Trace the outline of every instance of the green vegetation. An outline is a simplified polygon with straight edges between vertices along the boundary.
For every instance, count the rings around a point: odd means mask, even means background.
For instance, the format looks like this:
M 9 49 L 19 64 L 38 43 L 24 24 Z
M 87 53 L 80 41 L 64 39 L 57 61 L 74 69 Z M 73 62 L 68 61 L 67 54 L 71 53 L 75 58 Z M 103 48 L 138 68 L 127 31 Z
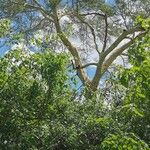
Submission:
M 96 149 L 109 150 L 138 150 L 136 149 L 146 150 L 150 149 L 148 146 L 150 140 L 149 136 L 150 130 L 149 126 L 150 120 L 150 97 L 149 93 L 150 87 L 150 59 L 150 54 L 147 50 L 149 42 L 149 37 L 145 37 L 145 38 L 137 42 L 130 48 L 129 55 L 129 59 L 132 65 L 131 69 L 126 69 L 122 68 L 122 72 L 118 73 L 118 77 L 116 81 L 120 85 L 127 89 L 124 92 L 125 96 L 119 105 L 116 106 L 112 98 L 112 105 L 105 104 L 103 92 L 97 91 L 96 96 L 89 99 L 87 98 L 81 101 L 79 101 L 72 99 L 73 91 L 67 83 L 68 78 L 65 70 L 67 61 L 67 57 L 63 54 L 57 54 L 52 52 L 48 52 L 31 54 L 27 51 L 23 51 L 18 49 L 11 51 L 2 58 L 0 60 L 0 135 L 0 147 L 3 149 L 30 149 L 34 150 L 63 149 L 65 150 L 70 149 L 88 149 L 92 150 Z M 82 95 L 84 97 L 84 91 Z
M 34 0 L 30 1 L 22 0 L 0 0 L 0 38 L 4 40 L 10 47 L 15 46 L 0 58 L 0 150 L 86 150 L 150 150 L 150 48 L 150 25 L 148 0 L 127 1 L 117 0 L 114 6 L 106 5 L 103 0 L 100 1 L 96 0 L 92 1 L 86 0 L 76 2 L 73 0 L 69 3 L 61 3 L 61 0 L 54 1 L 43 0 L 42 4 L 38 1 Z M 124 67 L 112 62 L 119 56 L 127 57 L 129 67 Z M 96 73 L 91 80 L 84 70 L 91 65 L 95 66 Z M 99 83 L 107 71 L 109 73 L 101 88 Z M 96 61 L 92 62 L 89 59 L 92 55 L 93 50 L 98 57 Z M 75 89 L 74 84 L 78 84 L 80 78 L 82 88 Z M 80 42 L 75 44 L 71 39 L 75 37 Z M 122 18 L 121 23 L 118 19 Z M 62 20 L 63 16 L 67 18 Z M 76 72 L 75 76 L 71 75 Z

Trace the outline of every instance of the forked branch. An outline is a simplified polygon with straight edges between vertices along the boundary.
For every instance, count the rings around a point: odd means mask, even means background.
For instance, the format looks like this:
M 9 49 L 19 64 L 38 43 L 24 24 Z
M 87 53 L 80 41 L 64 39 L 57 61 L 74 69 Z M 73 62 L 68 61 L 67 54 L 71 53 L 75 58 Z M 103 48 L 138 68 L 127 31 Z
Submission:
M 70 52 L 74 58 L 75 62 L 75 65 L 78 66 L 77 72 L 79 77 L 81 80 L 83 84 L 89 84 L 90 82 L 90 81 L 86 75 L 85 71 L 83 70 L 81 66 L 82 66 L 81 60 L 77 50 L 72 44 L 62 31 L 59 21 L 57 14 L 57 11 L 55 7 L 54 17 L 53 17 L 56 30 L 57 33 L 59 37 L 63 43 Z

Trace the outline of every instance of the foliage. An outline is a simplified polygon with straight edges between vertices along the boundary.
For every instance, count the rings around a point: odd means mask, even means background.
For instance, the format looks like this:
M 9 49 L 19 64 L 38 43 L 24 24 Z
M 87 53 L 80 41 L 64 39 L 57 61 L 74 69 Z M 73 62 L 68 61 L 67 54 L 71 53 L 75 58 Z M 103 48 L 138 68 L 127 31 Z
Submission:
M 117 134 L 112 134 L 108 135 L 108 137 L 103 141 L 102 146 L 102 150 L 135 150 L 140 149 L 145 150 L 149 150 L 148 146 L 142 141 L 139 140 L 138 137 L 137 138 L 134 134 L 124 133 L 121 133 Z
M 112 150 L 122 150 L 126 149 L 131 150 L 149 150 L 150 142 L 150 68 L 150 53 L 149 49 L 150 45 L 149 30 L 149 15 L 148 0 L 143 1 L 139 0 L 135 3 L 131 0 L 126 1 L 118 0 L 114 6 L 108 6 L 102 1 L 95 0 L 91 1 L 84 0 L 76 3 L 72 0 L 72 5 L 66 2 L 66 6 L 60 1 L 51 1 L 43 0 L 43 2 L 19 0 L 2 0 L 0 4 L 1 13 L 0 28 L 0 37 L 6 37 L 10 40 L 10 44 L 25 43 L 26 47 L 35 46 L 32 50 L 38 49 L 38 53 L 33 53 L 25 49 L 19 48 L 13 50 L 7 53 L 4 57 L 0 58 L 0 148 L 6 150 L 23 149 L 38 150 L 76 150 L 80 149 L 91 150 Z M 130 47 L 128 54 L 131 68 L 118 68 L 119 72 L 112 72 L 114 76 L 111 80 L 107 82 L 112 88 L 107 87 L 99 90 L 97 90 L 98 85 L 101 78 L 113 61 L 124 51 Z M 76 83 L 75 78 L 67 76 L 68 54 L 64 53 L 55 53 L 56 48 L 59 52 L 67 49 L 70 53 L 69 57 L 74 59 L 72 64 L 83 84 L 85 91 L 79 91 L 80 95 L 76 95 L 69 80 Z M 99 60 L 95 63 L 87 63 L 89 57 L 83 58 L 81 54 L 87 55 L 94 49 L 99 55 Z M 94 78 L 90 80 L 86 74 L 84 69 L 91 65 L 96 65 L 96 72 Z M 71 42 L 70 38 L 76 37 L 83 44 L 83 50 Z M 121 42 L 126 38 L 131 39 L 126 43 Z M 61 23 L 63 17 L 69 21 Z M 114 43 L 111 38 L 112 36 L 117 39 Z M 118 21 L 118 18 L 123 18 L 122 22 Z M 134 9 L 138 7 L 140 11 Z M 10 33 L 10 38 L 7 34 Z M 104 47 L 99 47 L 100 44 Z M 44 37 L 39 36 L 40 34 Z
M 78 76 L 85 87 L 90 87 L 91 91 L 95 92 L 97 89 L 104 73 L 108 70 L 110 66 L 115 60 L 119 56 L 123 53 L 123 51 L 127 50 L 131 45 L 138 37 L 146 35 L 149 30 L 149 19 L 150 14 L 149 7 L 149 0 L 135 0 L 137 1 L 129 0 L 118 0 L 114 1 L 114 4 L 110 5 L 104 0 L 44 0 L 40 1 L 34 0 L 1 0 L 0 7 L 0 19 L 9 19 L 11 23 L 11 29 L 6 39 L 9 41 L 10 46 L 21 42 L 28 47 L 35 50 L 41 51 L 46 48 L 52 49 L 55 51 L 67 51 L 71 54 L 70 59 L 74 60 L 75 67 L 74 68 L 76 71 Z M 93 78 L 89 80 L 89 77 L 85 70 L 92 65 L 96 66 L 96 71 Z M 96 59 L 91 61 L 92 54 L 97 54 Z M 128 42 L 123 42 L 127 39 L 128 37 Z
M 20 149 L 43 150 L 48 149 L 53 150 L 60 149 L 64 150 L 68 149 L 72 150 L 85 149 L 95 150 L 102 149 L 106 150 L 113 149 L 140 149 L 147 150 L 149 149 L 144 138 L 139 138 L 141 132 L 126 129 L 127 125 L 133 126 L 134 121 L 142 118 L 144 114 L 139 112 L 136 107 L 130 111 L 126 105 L 122 107 L 114 112 L 112 108 L 107 107 L 104 101 L 104 97 L 100 94 L 95 97 L 85 99 L 83 96 L 80 101 L 72 99 L 73 93 L 68 85 L 65 66 L 67 61 L 65 54 L 59 54 L 48 52 L 31 54 L 30 52 L 17 49 L 10 52 L 0 59 L 0 134 L 0 147 L 3 149 Z M 126 123 L 130 121 L 130 125 Z M 140 127 L 137 128 L 141 131 Z M 140 124 L 137 121 L 136 124 Z
M 3 149 L 59 149 L 81 149 L 79 148 L 87 149 L 93 146 L 93 148 L 103 140 L 109 130 L 111 119 L 107 117 L 103 117 L 105 113 L 105 108 L 102 106 L 101 101 L 88 101 L 83 103 L 72 100 L 72 95 L 70 95 L 69 85 L 66 85 L 67 78 L 65 74 L 66 56 L 62 54 L 54 54 L 50 52 L 30 54 L 29 52 L 16 49 L 5 55 L 0 61 L 0 135 L 0 147 Z
M 137 134 L 138 136 L 149 144 L 150 138 L 149 136 L 150 132 L 150 127 L 149 129 L 150 121 L 149 117 L 150 113 L 150 92 L 149 94 L 150 88 L 150 53 L 149 49 L 150 45 L 150 39 L 148 35 L 140 40 L 131 47 L 129 51 L 129 60 L 132 66 L 131 68 L 127 69 L 123 69 L 123 72 L 121 73 L 120 80 L 121 84 L 127 88 L 127 91 L 125 99 L 123 103 L 123 105 L 122 110 L 124 107 L 125 111 L 121 110 L 120 117 L 121 118 L 123 118 L 119 121 L 122 122 L 126 123 L 127 127 L 125 128 L 129 131 L 131 131 Z
M 63 103 L 63 98 L 67 92 L 65 86 L 65 82 L 66 78 L 64 66 L 66 63 L 65 55 L 61 54 L 57 55 L 49 52 L 42 54 L 37 53 L 32 55 L 26 52 L 19 50 L 14 50 L 6 55 L 5 57 L 0 59 L 0 104 L 0 118 L 1 122 L 0 124 L 1 140 L 0 147 L 4 149 L 21 149 L 30 147 L 34 146 L 34 142 L 38 144 L 36 141 L 39 136 L 46 136 L 42 134 L 47 131 L 47 121 L 51 118 L 55 117 L 55 106 L 56 108 L 59 102 L 60 106 L 60 110 L 65 107 L 66 104 L 62 105 Z M 56 101 L 58 95 L 62 96 L 57 100 L 60 101 L 56 104 L 53 102 Z
M 6 35 L 8 32 L 10 28 L 10 20 L 8 19 L 1 19 L 0 22 L 0 38 Z

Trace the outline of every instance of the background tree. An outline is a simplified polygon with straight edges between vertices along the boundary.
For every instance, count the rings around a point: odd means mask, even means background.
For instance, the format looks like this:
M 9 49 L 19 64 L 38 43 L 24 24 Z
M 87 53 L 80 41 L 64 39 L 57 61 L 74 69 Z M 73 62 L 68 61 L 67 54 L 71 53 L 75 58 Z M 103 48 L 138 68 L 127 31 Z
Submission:
M 34 0 L 29 1 L 21 0 L 13 1 L 1 0 L 0 9 L 1 7 L 1 18 L 9 18 L 12 22 L 11 31 L 11 35 L 15 34 L 20 30 L 23 34 L 22 38 L 24 38 L 26 46 L 33 45 L 33 39 L 38 42 L 38 46 L 42 51 L 42 47 L 50 48 L 55 50 L 66 49 L 71 53 L 71 59 L 73 59 L 75 64 L 75 68 L 79 77 L 83 84 L 91 89 L 90 91 L 96 91 L 100 80 L 102 76 L 113 62 L 113 61 L 133 44 L 138 37 L 141 37 L 146 35 L 150 27 L 145 28 L 140 24 L 134 24 L 137 15 L 141 15 L 145 19 L 149 17 L 149 1 L 146 0 L 144 1 L 139 0 L 135 1 L 130 0 L 124 1 L 120 0 L 116 1 L 115 5 L 111 6 L 107 5 L 104 1 L 82 1 L 78 0 L 66 1 L 52 1 L 44 0 L 41 2 Z M 93 79 L 89 79 L 85 71 L 86 66 L 87 67 L 91 65 L 96 65 L 96 72 Z M 37 31 L 41 31 L 37 34 L 44 35 L 42 40 L 32 35 Z M 92 53 L 94 53 L 97 59 L 96 61 L 91 61 Z M 75 40 L 78 41 L 78 45 L 74 43 Z M 8 39 L 10 39 L 10 35 Z M 32 40 L 28 40 L 32 38 Z
M 125 110 L 127 115 L 123 114 L 124 116 L 121 120 L 121 122 L 124 121 L 126 122 L 128 131 L 132 131 L 138 135 L 138 136 L 149 144 L 150 138 L 149 133 L 150 135 L 150 130 L 149 125 L 150 121 L 148 117 L 150 113 L 149 109 L 150 103 L 150 96 L 149 92 L 150 84 L 149 78 L 150 80 L 150 64 L 149 66 L 150 56 L 149 48 L 150 46 L 150 40 L 149 35 L 141 39 L 138 43 L 133 45 L 129 51 L 129 59 L 132 66 L 130 69 L 124 69 L 124 70 L 120 78 L 121 83 L 128 89 L 126 95 L 125 100 L 123 104 L 124 110 Z
M 28 1 L 16 0 L 9 1 L 5 0 L 0 3 L 1 9 L 0 13 L 1 17 L 0 26 L 0 36 L 4 37 L 12 46 L 15 42 L 25 44 L 21 49 L 17 48 L 9 52 L 0 58 L 0 147 L 3 149 L 34 149 L 43 150 L 48 149 L 52 150 L 63 149 L 91 149 L 102 149 L 106 150 L 115 149 L 138 149 L 149 150 L 149 125 L 149 98 L 149 72 L 150 68 L 149 63 L 149 18 L 149 13 L 147 13 L 149 1 L 116 1 L 114 7 L 106 5 L 103 1 L 94 1 L 91 6 L 91 1 L 67 1 L 49 1 L 43 0 L 40 4 L 37 0 Z M 84 85 L 90 87 L 92 92 L 96 90 L 100 79 L 115 58 L 129 48 L 129 52 L 124 53 L 128 56 L 132 68 L 122 68 L 122 73 L 118 67 L 119 73 L 115 70 L 111 72 L 113 75 L 112 80 L 105 82 L 113 85 L 111 89 L 106 88 L 99 91 L 92 97 L 85 97 L 81 91 L 81 98 L 74 99 L 74 93 L 70 87 L 66 71 L 68 63 L 67 55 L 74 60 L 74 67 Z M 94 78 L 90 80 L 85 73 L 85 68 L 91 65 L 96 65 L 96 72 Z M 99 56 L 97 62 L 91 62 L 90 58 L 85 56 L 92 56 L 93 50 Z M 70 53 L 57 53 L 54 51 L 62 51 L 68 49 Z M 76 36 L 79 46 L 73 40 Z M 32 54 L 28 49 L 35 51 L 39 52 Z M 107 89 L 110 95 L 107 100 Z M 135 17 L 139 14 L 143 17 Z
M 143 99 L 143 104 L 139 103 L 140 99 L 140 94 L 137 95 L 135 101 L 131 102 L 134 97 L 132 92 L 128 94 L 123 104 L 113 110 L 113 105 L 107 105 L 107 104 L 102 93 L 95 97 L 84 99 L 80 101 L 72 99 L 73 91 L 68 88 L 70 88 L 66 74 L 66 54 L 57 54 L 52 52 L 48 52 L 31 54 L 27 51 L 16 49 L 6 54 L 3 58 L 0 59 L 0 136 L 0 146 L 2 150 L 8 149 L 12 150 L 17 149 L 46 150 L 54 150 L 61 149 L 68 150 L 76 149 L 74 150 L 82 149 L 97 150 L 102 149 L 106 150 L 115 149 L 130 149 L 137 150 L 135 149 L 149 150 L 148 144 L 149 132 L 149 111 L 148 107 L 149 99 Z M 139 76 L 132 81 L 137 83 L 134 88 L 138 90 L 139 82 Z M 143 86 L 142 90 L 143 90 L 147 93 Z M 130 86 L 126 88 L 130 91 Z M 147 71 L 150 69 L 148 66 Z M 147 59 L 147 54 L 145 59 Z
M 149 145 L 149 91 L 146 90 L 149 88 L 149 52 L 145 51 L 147 49 L 148 39 L 146 38 L 133 46 L 130 56 L 133 67 L 129 69 L 125 69 L 120 76 L 122 86 L 125 86 L 127 92 L 120 105 L 114 105 L 116 99 L 111 98 L 111 105 L 108 105 L 103 93 L 91 98 L 85 98 L 81 101 L 77 99 L 72 99 L 73 91 L 69 89 L 70 87 L 66 74 L 66 54 L 58 54 L 53 52 L 49 52 L 31 54 L 27 51 L 16 49 L 7 53 L 4 57 L 0 59 L 0 139 L 0 145 L 1 149 L 33 149 L 43 150 L 48 149 L 52 150 L 63 149 L 77 150 L 80 149 L 102 149 L 106 150 L 115 149 L 130 149 L 137 150 L 135 149 L 149 150 L 148 143 Z M 137 55 L 136 51 L 139 51 L 138 55 L 142 59 L 135 59 L 133 55 Z
M 27 52 L 23 52 L 20 50 L 15 50 L 5 55 L 5 57 L 0 59 L 0 99 L 1 103 L 0 112 L 0 131 L 1 135 L 0 140 L 0 147 L 3 149 L 27 149 L 36 145 L 37 147 L 41 146 L 40 143 L 42 144 L 42 136 L 46 136 L 43 129 L 46 128 L 47 124 L 46 122 L 54 117 L 55 119 L 55 113 L 53 107 L 55 105 L 55 101 L 59 99 L 61 94 L 60 104 L 67 93 L 65 86 L 66 75 L 64 73 L 65 70 L 64 65 L 66 62 L 64 55 L 58 55 L 49 53 L 41 54 L 37 54 L 31 55 Z M 32 133 L 30 133 L 32 129 Z

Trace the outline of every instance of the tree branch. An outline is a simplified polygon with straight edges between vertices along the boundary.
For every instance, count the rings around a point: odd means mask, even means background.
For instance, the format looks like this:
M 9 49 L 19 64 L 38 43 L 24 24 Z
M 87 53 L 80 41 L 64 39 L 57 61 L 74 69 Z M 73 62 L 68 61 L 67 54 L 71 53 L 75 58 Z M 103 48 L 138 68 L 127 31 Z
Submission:
M 119 48 L 111 55 L 109 57 L 104 63 L 104 61 L 107 55 L 110 54 L 123 39 L 126 35 L 126 34 L 130 34 L 135 32 L 136 31 L 142 30 L 144 29 L 134 28 L 132 29 L 131 29 L 122 34 L 110 47 L 111 48 L 109 48 L 103 53 L 101 53 L 99 61 L 97 67 L 96 72 L 91 84 L 91 88 L 94 90 L 96 90 L 99 84 L 99 81 L 101 77 L 105 72 L 111 64 L 116 58 L 118 56 L 131 45 L 132 45 L 132 44 L 137 38 L 142 37 L 147 33 L 147 31 L 143 33 L 141 33 L 132 40 Z
M 72 44 L 62 31 L 61 28 L 57 14 L 57 11 L 55 7 L 53 17 L 56 30 L 59 37 L 63 43 L 67 48 L 70 52 L 74 58 L 75 62 L 75 65 L 78 66 L 77 72 L 79 77 L 81 80 L 83 84 L 89 84 L 90 82 L 90 81 L 86 75 L 86 74 L 82 68 L 81 67 L 82 65 L 81 60 L 80 58 L 77 50 Z
M 107 38 L 108 30 L 108 26 L 107 15 L 105 15 L 105 31 L 104 40 L 104 44 L 102 50 L 102 52 L 104 52 L 106 48 L 107 44 Z
M 53 17 L 51 16 L 52 15 L 47 13 L 42 7 L 39 6 L 34 6 L 35 5 L 27 4 L 26 2 L 25 5 L 24 5 L 26 8 L 28 8 L 28 9 L 33 9 L 39 11 L 45 18 L 48 19 L 50 22 L 53 22 L 53 20 L 50 17 Z M 50 17 L 49 17 L 50 16 Z
M 89 63 L 82 66 L 79 68 L 85 68 L 92 65 L 97 66 L 97 63 L 92 62 L 94 63 Z
M 100 55 L 100 53 L 98 49 L 98 45 L 97 45 L 95 32 L 93 27 L 82 18 L 78 15 L 76 17 L 84 24 L 86 24 L 89 28 L 92 34 L 95 46 L 95 48 L 98 54 Z
M 95 15 L 97 15 L 105 18 L 105 14 L 103 14 L 95 12 L 87 12 L 89 13 L 85 13 L 79 14 L 82 16 Z
M 110 58 L 107 58 L 104 62 L 102 66 L 102 73 L 104 73 L 112 63 L 118 56 L 122 54 L 123 51 L 127 49 L 127 48 L 133 44 L 134 41 L 135 43 L 135 40 L 144 36 L 144 34 L 145 36 L 147 32 L 143 32 L 143 33 L 138 34 L 134 39 L 128 42 L 119 48 L 114 51 L 109 57 Z
M 24 31 L 24 33 L 32 32 L 43 28 L 44 24 L 44 22 L 48 19 L 45 18 L 41 20 L 40 21 L 36 26 L 35 26 L 29 29 Z
M 35 0 L 32 1 L 39 7 L 41 7 L 41 5 Z
M 104 53 L 103 57 L 105 57 L 117 47 L 120 43 L 121 42 L 125 39 L 127 35 L 132 34 L 139 31 L 144 31 L 144 29 L 140 27 L 135 27 L 126 31 L 123 31 L 123 32 L 116 40 Z
M 127 53 L 123 53 L 120 55 L 128 57 L 129 55 Z

